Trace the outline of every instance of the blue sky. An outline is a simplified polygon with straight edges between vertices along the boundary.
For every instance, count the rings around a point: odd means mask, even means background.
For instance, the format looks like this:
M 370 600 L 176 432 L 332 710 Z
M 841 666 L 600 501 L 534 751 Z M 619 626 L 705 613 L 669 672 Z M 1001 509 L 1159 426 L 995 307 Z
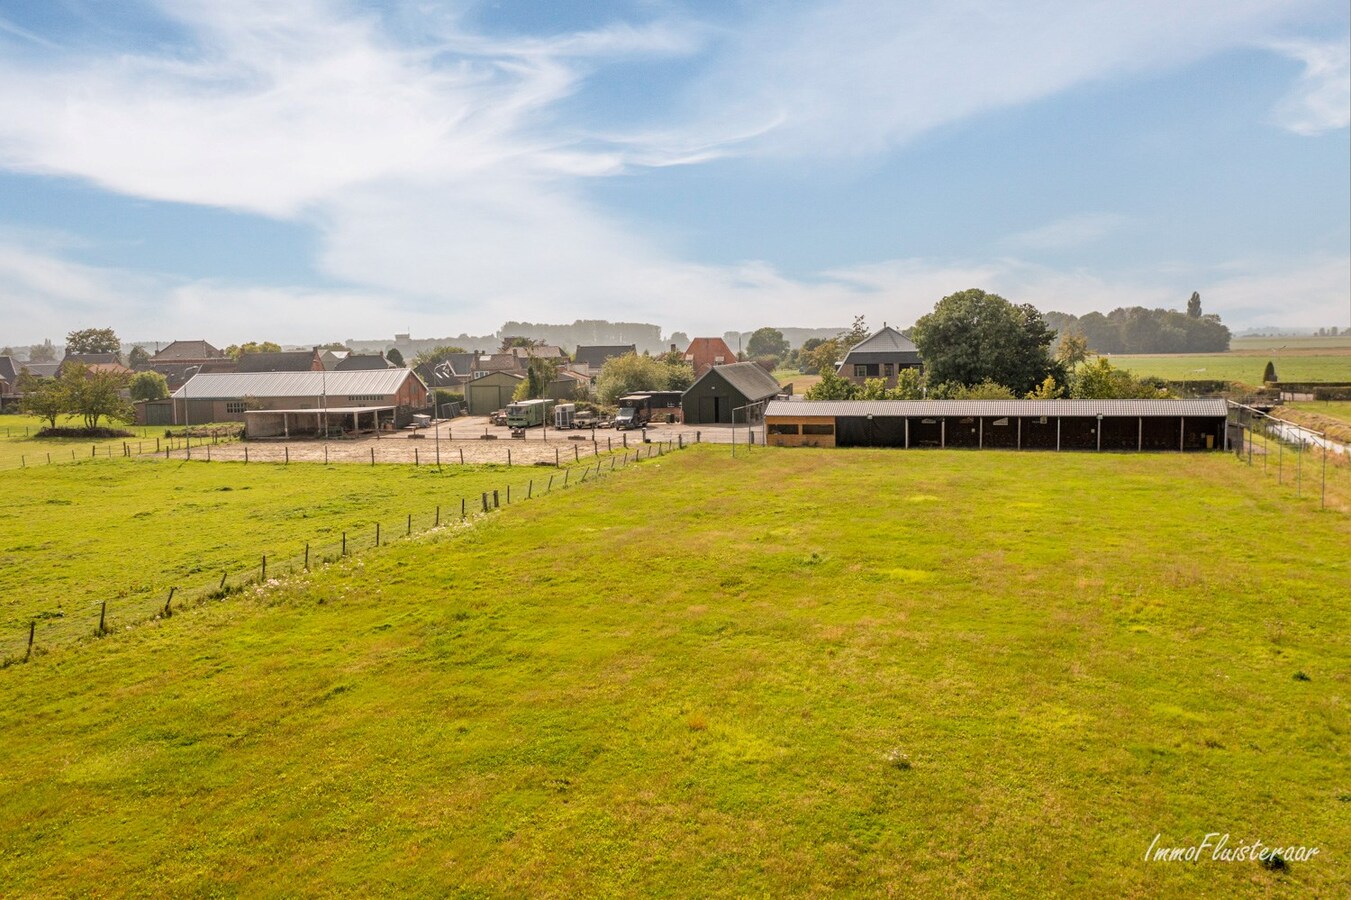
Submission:
M 0 344 L 28 344 L 81 327 L 111 325 L 126 339 L 313 342 L 405 332 L 426 336 L 490 332 L 507 319 L 562 322 L 584 317 L 649 322 L 695 334 L 776 325 L 909 324 L 949 292 L 979 286 L 1020 302 L 1079 313 L 1129 304 L 1181 307 L 1194 289 L 1232 325 L 1346 326 L 1351 308 L 1351 27 L 1345 2 L 1282 0 L 985 3 L 968 0 L 737 2 L 406 2 L 219 0 L 0 0 L 0 292 L 5 308 Z

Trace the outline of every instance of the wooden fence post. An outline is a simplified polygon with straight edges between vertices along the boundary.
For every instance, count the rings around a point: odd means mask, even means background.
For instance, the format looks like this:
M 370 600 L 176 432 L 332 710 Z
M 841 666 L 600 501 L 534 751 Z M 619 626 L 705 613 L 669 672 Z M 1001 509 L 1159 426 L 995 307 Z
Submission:
M 35 638 L 35 620 L 30 622 L 30 629 L 24 661 L 27 662 L 30 657 Z
M 264 582 L 266 581 L 267 565 L 267 559 L 266 554 L 262 554 L 261 572 L 261 576 L 260 580 Z
M 434 527 L 439 527 L 440 517 L 440 507 L 438 504 L 436 507 L 435 519 L 435 523 Z
M 375 464 L 375 458 L 374 447 L 371 447 L 370 450 L 371 465 L 374 466 Z
M 98 634 L 103 635 L 106 631 L 105 627 L 106 607 L 108 602 L 102 601 L 98 630 Z
M 411 521 L 412 517 L 410 512 L 407 518 L 407 525 L 406 536 L 411 536 Z
M 500 508 L 499 493 L 495 488 L 492 492 L 492 505 L 494 509 Z
M 489 511 L 488 495 L 485 491 L 482 495 L 482 507 L 485 514 Z
M 345 557 L 346 555 L 347 536 L 345 531 L 342 532 L 342 536 L 341 555 Z
M 228 574 L 227 572 L 223 572 L 219 585 L 218 590 L 223 591 L 225 587 Z
M 378 521 L 375 528 L 375 547 L 379 547 L 381 543 L 381 527 Z
M 310 545 L 307 541 L 305 547 L 304 568 L 307 572 L 309 569 Z
M 171 603 L 177 587 L 171 587 L 170 591 L 163 610 L 163 616 L 167 618 L 172 616 Z
M 533 479 L 531 479 L 528 484 L 527 495 L 527 499 L 531 499 L 533 491 Z

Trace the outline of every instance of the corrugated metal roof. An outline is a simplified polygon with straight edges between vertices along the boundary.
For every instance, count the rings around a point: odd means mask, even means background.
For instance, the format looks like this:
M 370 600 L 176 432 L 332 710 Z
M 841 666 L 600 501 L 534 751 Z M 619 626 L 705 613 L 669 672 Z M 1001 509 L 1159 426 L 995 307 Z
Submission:
M 196 375 L 174 394 L 174 398 L 209 399 L 235 399 L 245 397 L 314 397 L 325 393 L 330 396 L 384 396 L 396 393 L 408 377 L 416 377 L 409 368 L 394 369 L 318 372 L 204 373 Z
M 773 401 L 767 407 L 765 416 L 881 417 L 922 416 L 1024 416 L 1095 417 L 1099 414 L 1115 417 L 1152 417 L 1163 416 L 1222 417 L 1228 413 L 1225 400 L 1063 400 L 1000 400 L 866 401 Z
M 777 395 L 782 389 L 776 380 L 757 363 L 751 362 L 744 362 L 714 366 L 696 380 L 695 385 L 716 373 L 751 402 L 755 402 Z

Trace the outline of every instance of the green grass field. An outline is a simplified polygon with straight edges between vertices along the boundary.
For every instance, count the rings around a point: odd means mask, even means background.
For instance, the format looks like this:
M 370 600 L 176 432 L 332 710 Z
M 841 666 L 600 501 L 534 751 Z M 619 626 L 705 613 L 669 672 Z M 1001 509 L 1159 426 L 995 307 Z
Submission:
M 344 531 L 351 553 L 374 545 L 376 524 L 380 523 L 382 544 L 407 537 L 410 515 L 416 533 L 435 526 L 440 505 L 442 525 L 460 520 L 463 499 L 468 513 L 480 508 L 482 492 L 497 490 L 502 503 L 509 485 L 521 500 L 531 479 L 542 492 L 553 473 L 561 486 L 563 470 L 497 466 L 454 467 L 278 465 L 191 462 L 147 457 L 138 459 L 85 459 L 76 463 L 0 471 L 0 622 L 0 660 L 24 650 L 30 621 L 38 622 L 36 639 L 45 647 L 87 637 L 98 622 L 101 601 L 109 602 L 107 627 L 122 627 L 154 615 L 174 587 L 178 604 L 196 600 L 220 587 L 222 574 L 234 586 L 262 576 L 262 555 L 267 555 L 272 575 L 304 565 L 305 544 L 310 542 L 312 561 L 341 554 Z
M 1279 353 L 1263 351 L 1233 351 L 1221 354 L 1133 355 L 1113 355 L 1108 357 L 1112 364 L 1141 376 L 1150 375 L 1172 380 L 1227 380 L 1260 387 L 1267 361 L 1274 362 L 1279 380 L 1287 382 L 1316 381 L 1351 383 L 1351 350 L 1333 350 L 1326 352 Z
M 1351 424 L 1351 401 L 1309 401 L 1284 404 L 1288 407 L 1326 417 L 1344 423 Z
M 0 879 L 6 897 L 159 893 L 164 895 L 883 895 L 1337 896 L 1351 880 L 1351 726 L 1346 693 L 1351 644 L 1351 521 L 1226 455 L 760 450 L 732 461 L 723 448 L 699 447 L 636 466 L 595 483 L 395 546 L 0 670 Z M 1318 846 L 1321 855 L 1276 874 L 1252 862 L 1146 863 L 1149 844 L 1193 845 L 1209 832 L 1230 833 L 1233 842 Z M 253 540 L 252 502 L 215 515 L 219 539 Z M 171 477 L 165 465 L 120 463 L 65 467 L 95 480 L 117 467 L 150 483 Z M 55 529 L 72 527 L 73 505 L 28 510 Z M 373 473 L 415 483 L 419 475 L 380 468 Z M 253 465 L 235 481 L 268 477 Z

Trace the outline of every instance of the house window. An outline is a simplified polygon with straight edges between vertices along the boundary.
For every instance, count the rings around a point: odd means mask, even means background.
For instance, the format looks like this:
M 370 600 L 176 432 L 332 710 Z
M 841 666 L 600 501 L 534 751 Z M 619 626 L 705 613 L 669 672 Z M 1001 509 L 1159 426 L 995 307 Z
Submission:
M 863 364 L 854 364 L 854 376 L 862 378 L 867 376 L 867 366 Z
M 355 403 L 379 403 L 385 399 L 383 395 L 348 395 L 347 401 Z
M 723 364 L 725 361 L 725 357 L 720 355 L 715 357 L 715 364 Z
M 767 426 L 769 434 L 778 435 L 799 435 L 799 424 L 788 424 L 772 423 Z
M 834 424 L 804 424 L 801 432 L 805 435 L 834 435 Z
M 225 405 L 225 410 L 227 414 L 243 414 L 247 409 L 247 401 L 227 401 Z
M 474 379 L 478 379 L 490 373 L 484 371 L 476 371 L 472 373 Z
M 889 378 L 894 375 L 894 365 L 891 363 L 883 363 L 883 373 L 885 377 Z

